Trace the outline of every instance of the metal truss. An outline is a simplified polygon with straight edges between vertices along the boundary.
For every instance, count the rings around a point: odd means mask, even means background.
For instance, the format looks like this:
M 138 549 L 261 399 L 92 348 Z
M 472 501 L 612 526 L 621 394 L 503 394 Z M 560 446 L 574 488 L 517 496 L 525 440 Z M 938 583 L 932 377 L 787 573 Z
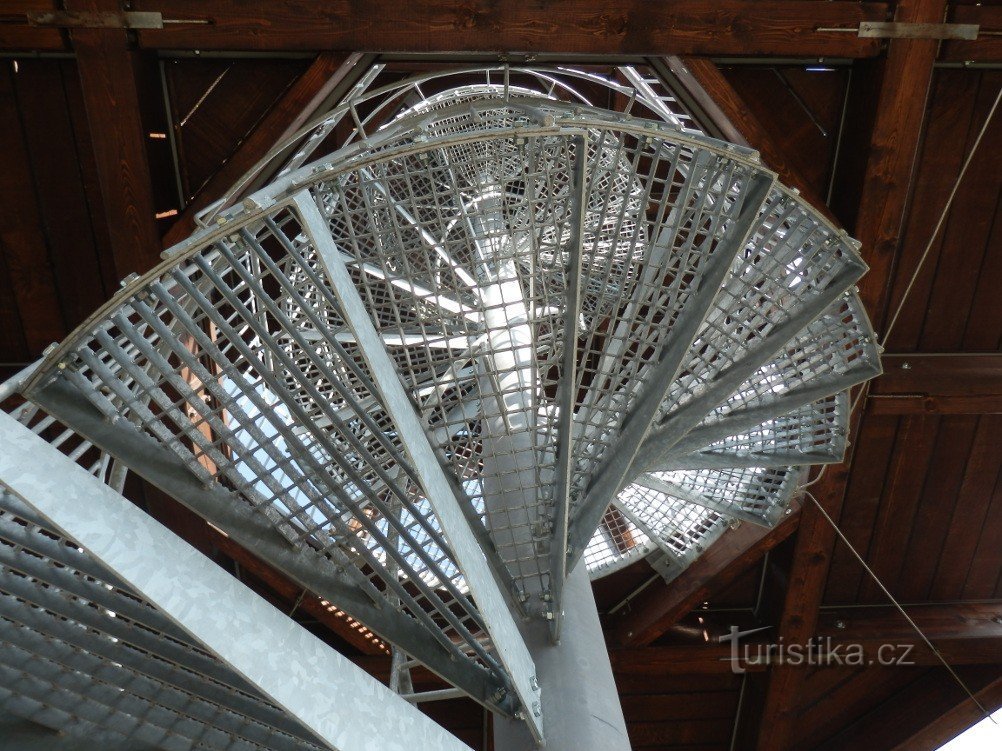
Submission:
M 290 150 L 284 143 L 204 218 L 205 227 L 164 255 L 164 263 L 125 288 L 16 386 L 40 411 L 23 419 L 106 482 L 119 482 L 125 466 L 152 482 L 304 587 L 328 600 L 480 703 L 505 716 L 521 718 L 541 741 L 539 681 L 519 629 L 524 618 L 548 620 L 559 637 L 564 581 L 580 559 L 596 577 L 656 550 L 683 568 L 735 518 L 771 526 L 782 515 L 807 464 L 839 461 L 846 447 L 847 389 L 879 373 L 878 348 L 852 285 L 865 270 L 854 243 L 776 181 L 754 152 L 703 136 L 656 80 L 624 67 L 616 81 L 580 71 L 498 67 L 425 75 L 369 91 L 379 72 L 362 79 L 348 99 L 303 130 L 285 166 L 267 163 Z M 625 96 L 627 114 L 593 107 L 573 83 Z M 343 120 L 355 126 L 342 150 L 308 164 Z M 240 192 L 266 166 L 279 176 L 251 195 Z

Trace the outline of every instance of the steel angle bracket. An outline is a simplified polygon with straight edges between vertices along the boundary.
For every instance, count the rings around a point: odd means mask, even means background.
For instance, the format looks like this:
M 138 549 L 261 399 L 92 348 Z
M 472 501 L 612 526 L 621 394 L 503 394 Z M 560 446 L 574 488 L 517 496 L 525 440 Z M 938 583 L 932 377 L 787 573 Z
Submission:
M 289 618 L 77 464 L 6 413 L 0 412 L 0 482 L 114 573 L 233 670 L 297 720 L 328 748 L 344 751 L 364 751 L 376 745 L 388 751 L 408 751 L 416 747 L 466 751 L 470 748 Z
M 523 708 L 522 715 L 537 742 L 543 742 L 542 717 L 535 711 L 541 704 L 534 663 L 516 625 L 507 596 L 500 585 L 501 574 L 492 567 L 449 478 L 437 458 L 419 417 L 398 376 L 396 365 L 386 350 L 351 277 L 342 255 L 329 230 L 327 222 L 309 192 L 304 190 L 293 196 L 293 203 L 308 237 L 326 274 L 345 320 L 354 335 L 386 411 L 392 418 L 404 448 L 410 459 L 479 609 L 501 662 L 508 672 L 514 690 Z
M 554 524 L 551 542 L 550 561 L 551 580 L 550 589 L 552 618 L 550 622 L 551 638 L 555 643 L 559 642 L 561 632 L 563 588 L 568 573 L 567 554 L 573 450 L 574 411 L 577 358 L 577 344 L 581 302 L 581 269 L 584 233 L 587 182 L 585 172 L 588 149 L 587 133 L 572 138 L 576 154 L 572 177 L 573 207 L 576 223 L 568 243 L 568 262 L 566 270 L 563 362 L 558 397 L 560 411 L 556 465 Z

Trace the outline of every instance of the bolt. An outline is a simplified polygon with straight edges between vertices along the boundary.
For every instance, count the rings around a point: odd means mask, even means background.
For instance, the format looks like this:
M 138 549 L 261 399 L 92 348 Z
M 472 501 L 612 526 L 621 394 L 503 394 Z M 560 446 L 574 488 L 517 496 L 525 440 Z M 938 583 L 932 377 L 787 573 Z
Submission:
M 909 362 L 903 362 L 901 365 L 901 369 L 906 370 L 910 370 L 912 366 Z
M 537 676 L 534 675 L 529 678 L 529 683 L 532 690 L 539 690 L 539 685 L 538 681 Z
M 991 619 L 997 624 L 1002 625 L 1002 616 L 995 616 Z
M 785 515 L 789 515 L 792 514 L 793 510 L 791 507 L 787 507 L 784 512 Z
M 844 630 L 846 627 L 846 622 L 843 620 L 839 620 L 834 623 L 836 628 L 840 630 Z

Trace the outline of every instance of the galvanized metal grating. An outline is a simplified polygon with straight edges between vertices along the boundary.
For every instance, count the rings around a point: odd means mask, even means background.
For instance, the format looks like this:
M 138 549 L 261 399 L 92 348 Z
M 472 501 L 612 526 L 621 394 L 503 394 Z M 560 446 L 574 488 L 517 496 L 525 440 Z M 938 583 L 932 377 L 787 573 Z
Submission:
M 340 418 L 336 411 L 378 401 L 363 363 L 347 353 L 327 326 L 319 327 L 329 348 L 326 360 L 318 354 L 317 342 L 299 339 L 292 354 L 295 327 L 279 303 L 297 295 L 285 268 L 313 279 L 315 290 L 327 289 L 303 259 L 311 250 L 295 243 L 284 233 L 300 229 L 287 211 L 270 224 L 218 242 L 206 253 L 192 257 L 186 269 L 172 269 L 153 278 L 95 330 L 66 364 L 65 375 L 103 414 L 138 424 L 148 435 L 168 446 L 204 484 L 222 483 L 233 492 L 233 501 L 249 504 L 306 554 L 329 556 L 376 595 L 420 622 L 457 656 L 497 669 L 485 640 L 483 624 L 431 513 L 414 498 L 413 475 L 385 415 L 357 410 Z M 324 427 L 299 406 L 305 394 L 331 423 Z M 330 393 L 316 391 L 316 374 L 302 371 L 296 361 L 323 371 Z
M 185 633 L 74 544 L 60 535 L 5 489 L 0 489 L 0 673 L 0 706 L 14 714 L 62 732 L 91 739 L 121 737 L 149 743 L 165 749 L 218 749 L 222 751 L 285 749 L 292 751 L 321 747 L 300 725 L 197 645 Z
M 510 682 L 440 523 L 420 471 L 352 323 L 291 197 L 317 205 L 333 245 L 434 451 L 486 546 L 504 565 L 500 579 L 530 612 L 544 612 L 562 505 L 575 520 L 650 390 L 655 365 L 672 364 L 654 424 L 623 486 L 605 498 L 584 556 L 597 575 L 658 548 L 684 565 L 733 518 L 771 524 L 790 500 L 803 462 L 838 461 L 844 448 L 845 398 L 832 396 L 880 368 L 868 324 L 850 287 L 862 269 L 853 245 L 763 171 L 751 153 L 669 126 L 537 97 L 491 84 L 404 108 L 377 133 L 266 188 L 179 248 L 161 269 L 134 283 L 71 341 L 53 354 L 27 394 L 41 402 L 54 383 L 168 449 L 206 489 L 218 490 L 281 533 L 303 559 L 331 562 L 361 594 L 420 627 L 440 649 L 504 689 Z

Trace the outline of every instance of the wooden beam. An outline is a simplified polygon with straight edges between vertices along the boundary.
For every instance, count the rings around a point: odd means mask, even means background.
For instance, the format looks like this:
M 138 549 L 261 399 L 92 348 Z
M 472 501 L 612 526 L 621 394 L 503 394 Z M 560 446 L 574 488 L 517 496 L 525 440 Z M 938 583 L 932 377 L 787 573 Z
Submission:
M 168 230 L 163 240 L 164 247 L 169 247 L 186 238 L 195 228 L 195 214 L 218 199 L 275 146 L 291 136 L 310 120 L 333 92 L 351 75 L 360 58 L 358 54 L 348 55 L 331 52 L 321 52 L 310 66 L 285 92 L 221 168 L 200 190 Z
M 730 643 L 700 643 L 657 646 L 629 649 L 612 649 L 609 653 L 614 673 L 618 676 L 641 676 L 653 679 L 667 675 L 716 675 L 734 673 Z M 764 662 L 760 664 L 738 665 L 738 671 L 757 673 L 765 671 L 767 667 Z
M 874 95 L 857 104 L 856 110 L 868 110 L 861 119 L 873 123 L 861 186 L 853 195 L 859 197 L 854 230 L 871 271 L 860 283 L 861 297 L 877 327 L 881 326 L 886 311 L 889 289 L 904 224 L 926 113 L 926 106 L 938 45 L 934 40 L 897 39 L 890 42 L 887 56 L 876 71 L 866 71 L 878 75 Z M 810 504 L 804 511 L 794 553 L 793 563 L 778 635 L 787 643 L 803 643 L 814 634 L 836 539 L 835 532 L 819 510 Z M 791 667 L 779 666 L 770 671 L 764 707 L 759 716 L 758 750 L 781 751 L 792 746 L 804 671 Z M 845 465 L 830 467 L 813 492 L 832 517 L 838 519 L 843 504 L 849 475 Z M 903 22 L 941 22 L 945 16 L 946 0 L 913 0 L 899 4 L 895 20 Z M 849 462 L 855 447 L 851 445 Z
M 1002 664 L 1002 604 L 957 603 L 908 606 L 906 611 L 950 665 L 971 664 Z M 835 645 L 860 644 L 868 654 L 875 654 L 881 645 L 911 646 L 906 659 L 920 665 L 939 666 L 941 662 L 895 607 L 825 608 L 818 621 L 817 638 L 830 641 Z
M 943 703 L 949 707 L 941 712 L 922 713 L 918 716 L 925 724 L 895 746 L 891 751 L 934 751 L 973 725 L 985 719 L 980 709 L 965 695 L 961 695 L 958 687 L 953 692 L 954 696 L 960 696 L 959 700 L 947 700 Z M 1002 704 L 1002 671 L 995 667 L 995 677 L 991 679 L 992 668 L 979 670 L 975 673 L 962 673 L 980 703 L 994 713 Z M 922 698 L 922 706 L 929 707 L 929 698 Z M 939 682 L 941 686 L 946 676 L 939 673 Z M 938 709 L 942 709 L 942 703 Z
M 131 273 L 147 271 L 159 261 L 160 239 L 155 223 L 151 180 L 134 67 L 134 53 L 128 49 L 125 29 L 78 28 L 70 32 L 78 67 L 116 274 L 121 278 Z M 69 9 L 85 12 L 118 11 L 118 0 L 75 0 Z
M 790 646 L 796 643 L 798 659 L 806 661 L 807 648 L 811 650 L 811 664 L 804 662 L 792 668 L 802 671 L 849 666 L 879 666 L 883 660 L 896 667 L 922 666 L 939 667 L 943 663 L 894 607 L 826 608 L 819 618 L 817 632 L 803 642 L 781 642 L 786 655 L 791 655 Z M 730 633 L 731 625 L 745 631 L 758 626 L 742 614 L 724 615 L 708 611 L 699 615 L 702 624 L 677 628 L 679 633 L 702 632 L 703 639 L 638 648 L 610 650 L 616 674 L 643 675 L 728 673 L 735 667 L 731 643 L 719 640 Z M 959 603 L 912 606 L 907 611 L 950 665 L 985 665 L 1002 664 L 1002 604 Z M 738 671 L 763 672 L 768 668 L 767 646 L 777 644 L 775 629 L 768 629 L 738 642 Z
M 163 13 L 164 28 L 138 31 L 141 47 L 163 49 L 237 50 L 325 50 L 422 52 L 549 53 L 571 55 L 655 55 L 678 54 L 854 57 L 879 55 L 881 40 L 860 38 L 854 33 L 822 31 L 818 28 L 853 28 L 863 21 L 885 21 L 888 4 L 881 2 L 799 2 L 795 0 L 676 0 L 670 3 L 628 0 L 613 5 L 597 0 L 570 0 L 497 3 L 493 0 L 414 0 L 406 4 L 395 0 L 370 0 L 362 4 L 351 0 L 281 0 L 206 4 L 203 0 L 133 0 L 131 10 Z M 24 1 L 14 0 L 4 12 L 14 17 Z
M 0 138 L 3 144 L 0 159 L 0 277 L 5 284 L 0 321 L 8 327 L 0 336 L 7 357 L 14 359 L 37 358 L 48 344 L 61 340 L 67 332 L 60 299 L 56 293 L 56 280 L 33 184 L 35 180 L 27 142 L 24 135 L 13 69 L 8 64 L 0 73 Z
M 686 91 L 701 107 L 707 116 L 726 139 L 758 150 L 765 165 L 777 173 L 783 183 L 798 190 L 816 209 L 833 222 L 838 223 L 820 196 L 815 195 L 808 182 L 786 156 L 784 146 L 762 124 L 727 80 L 717 65 L 709 59 L 694 57 L 668 59 L 669 68 Z
M 59 4 L 57 0 L 17 0 L 0 5 L 0 50 L 17 50 L 53 52 L 67 49 L 65 38 L 59 29 L 53 28 L 32 27 L 27 24 L 26 14 L 57 10 Z
M 892 354 L 883 356 L 884 374 L 874 381 L 869 394 L 869 409 L 874 414 L 1002 414 L 1002 355 L 991 353 L 964 353 L 935 355 L 916 353 L 912 354 Z
M 891 751 L 934 751 L 968 727 L 984 718 L 981 712 L 945 669 L 931 669 L 905 688 L 878 705 L 817 748 L 817 751 L 839 751 L 849 748 L 879 748 Z M 992 710 L 1002 705 L 1002 670 L 996 666 L 961 667 L 957 672 L 982 704 Z
M 1002 6 L 978 3 L 974 4 L 962 4 L 950 6 L 949 20 L 953 23 L 978 24 L 979 34 L 976 40 L 966 41 L 948 41 L 943 44 L 939 59 L 949 62 L 977 62 L 982 63 L 1002 61 Z
M 639 596 L 627 611 L 608 624 L 607 639 L 613 644 L 623 647 L 643 646 L 651 643 L 700 604 L 731 583 L 762 557 L 765 553 L 790 536 L 796 529 L 800 516 L 799 504 L 793 504 L 793 512 L 772 529 L 744 522 L 735 529 L 729 529 L 687 568 L 666 586 L 651 587 Z

